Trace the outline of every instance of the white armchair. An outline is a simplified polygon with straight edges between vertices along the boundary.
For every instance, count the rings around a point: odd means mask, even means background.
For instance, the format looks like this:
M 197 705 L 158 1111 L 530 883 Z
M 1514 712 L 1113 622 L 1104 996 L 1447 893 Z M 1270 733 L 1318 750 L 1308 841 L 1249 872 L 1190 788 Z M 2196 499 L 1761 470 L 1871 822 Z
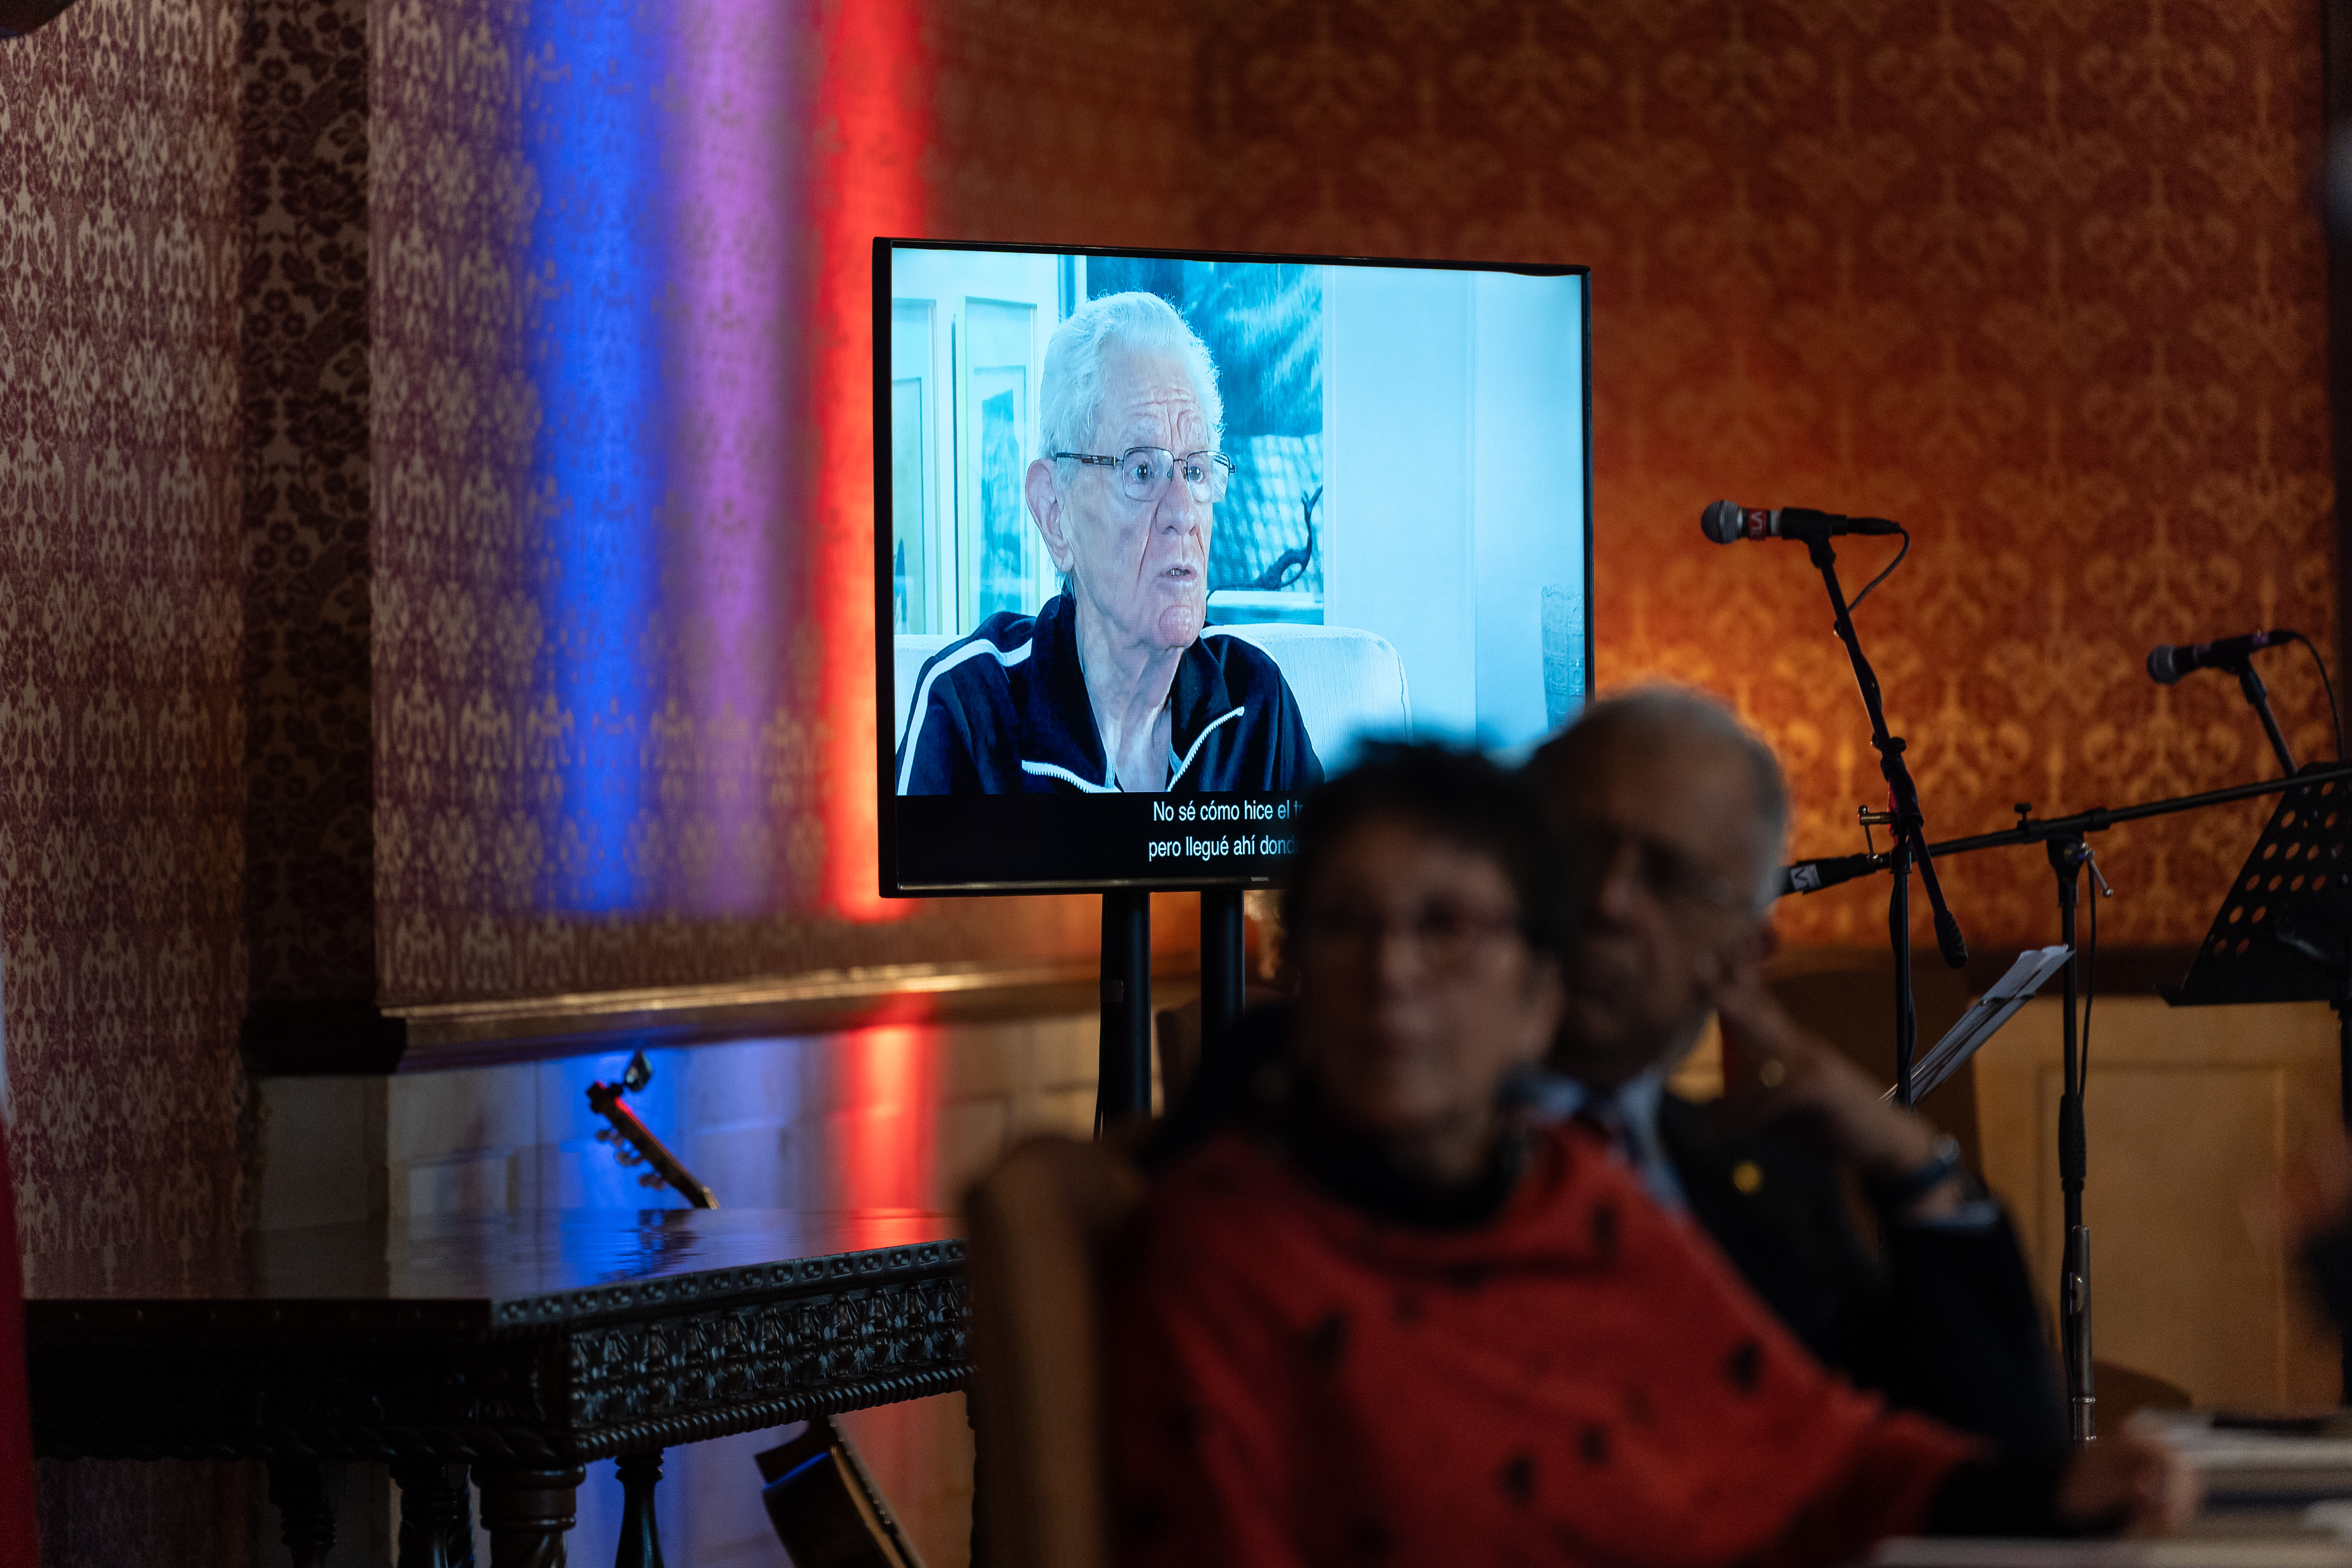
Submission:
M 911 703 L 923 663 L 958 638 L 946 634 L 897 634 L 894 639 L 894 682 L 896 689 L 894 753 L 903 743 L 910 715 Z
M 1328 770 L 1336 764 L 1348 743 L 1357 738 L 1404 736 L 1412 725 L 1408 683 L 1399 654 L 1386 639 L 1364 630 L 1325 625 L 1266 622 L 1210 627 L 1206 635 L 1228 634 L 1252 643 L 1274 658 L 1297 700 L 1318 756 Z

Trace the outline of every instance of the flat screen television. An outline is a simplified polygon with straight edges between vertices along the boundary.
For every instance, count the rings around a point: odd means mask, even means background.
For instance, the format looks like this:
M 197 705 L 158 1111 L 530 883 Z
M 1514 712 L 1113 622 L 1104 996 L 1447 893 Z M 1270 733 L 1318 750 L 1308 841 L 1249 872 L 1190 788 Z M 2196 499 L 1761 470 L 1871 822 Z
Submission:
M 1300 795 L 1377 737 L 1440 737 L 1517 752 L 1562 724 L 1585 700 L 1590 661 L 1591 470 L 1587 269 L 1317 256 L 1101 250 L 877 239 L 874 257 L 880 890 L 887 895 L 1279 884 Z

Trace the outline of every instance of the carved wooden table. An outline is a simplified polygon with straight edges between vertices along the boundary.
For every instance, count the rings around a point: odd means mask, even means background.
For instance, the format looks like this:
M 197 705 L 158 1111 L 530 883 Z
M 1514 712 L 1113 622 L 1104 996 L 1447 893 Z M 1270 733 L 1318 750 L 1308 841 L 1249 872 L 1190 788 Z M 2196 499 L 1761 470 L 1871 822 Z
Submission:
M 334 1536 L 323 1461 L 386 1461 L 401 1491 L 400 1568 L 449 1568 L 473 1563 L 467 1475 L 480 1490 L 495 1568 L 562 1563 L 585 1463 L 615 1457 L 625 1495 L 620 1563 L 628 1568 L 657 1563 L 652 1494 L 664 1448 L 964 1386 L 970 1303 L 955 1219 L 909 1211 L 566 1210 L 457 1217 L 252 1234 L 214 1254 L 127 1250 L 40 1256 L 29 1260 L 27 1324 L 37 1448 L 52 1458 L 265 1458 L 295 1563 L 320 1563 Z

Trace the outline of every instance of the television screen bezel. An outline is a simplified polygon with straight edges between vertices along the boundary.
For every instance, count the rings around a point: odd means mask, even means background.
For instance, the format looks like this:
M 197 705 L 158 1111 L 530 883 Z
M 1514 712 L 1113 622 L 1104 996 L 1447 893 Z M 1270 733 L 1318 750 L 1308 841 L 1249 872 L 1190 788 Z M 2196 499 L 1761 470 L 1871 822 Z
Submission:
M 1591 601 L 1593 541 L 1592 382 L 1591 350 L 1591 268 L 1585 265 L 1050 244 L 877 236 L 872 256 L 874 539 L 877 872 L 880 897 L 918 898 L 1089 894 L 1125 889 L 1173 892 L 1280 886 L 1280 881 L 1261 876 L 1113 877 L 1070 882 L 904 886 L 898 876 L 896 775 L 894 606 L 891 559 L 892 480 L 889 359 L 893 253 L 899 247 L 930 250 L 1307 266 L 1345 266 L 1580 277 L 1580 352 L 1582 357 L 1581 439 L 1585 498 L 1582 566 L 1586 607 L 1582 641 L 1588 699 L 1594 669 Z

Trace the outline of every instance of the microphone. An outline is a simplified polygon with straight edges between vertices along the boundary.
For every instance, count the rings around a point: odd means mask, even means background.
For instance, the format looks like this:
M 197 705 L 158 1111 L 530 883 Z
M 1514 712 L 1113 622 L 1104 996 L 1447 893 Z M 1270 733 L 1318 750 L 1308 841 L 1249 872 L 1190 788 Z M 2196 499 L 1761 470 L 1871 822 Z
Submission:
M 1772 899 L 1814 893 L 1864 876 L 1888 870 L 1893 859 L 1887 852 L 1824 857 L 1794 862 L 1780 868 L 1771 884 Z M 1938 911 L 1934 921 L 1937 946 L 1946 963 L 1952 968 L 1963 967 L 1969 959 L 1966 941 L 1956 922 L 1948 911 Z
M 1903 532 L 1901 525 L 1885 518 L 1842 516 L 1802 507 L 1743 508 L 1726 499 L 1708 505 L 1702 516 L 1702 532 L 1715 543 L 1728 544 L 1743 538 L 1755 539 L 1772 538 L 1809 541 L 1843 535 L 1891 535 Z
M 2300 638 L 2300 632 L 2285 629 L 2274 629 L 2190 645 L 2160 645 L 2151 651 L 2145 664 L 2148 674 L 2159 684 L 2172 685 L 2194 671 L 2209 668 L 2233 668 L 2245 663 L 2252 653 L 2271 645 Z
M 1776 898 L 1797 894 L 1810 894 L 1886 869 L 1890 861 L 1885 852 L 1824 857 L 1786 865 L 1778 872 L 1774 886 Z

